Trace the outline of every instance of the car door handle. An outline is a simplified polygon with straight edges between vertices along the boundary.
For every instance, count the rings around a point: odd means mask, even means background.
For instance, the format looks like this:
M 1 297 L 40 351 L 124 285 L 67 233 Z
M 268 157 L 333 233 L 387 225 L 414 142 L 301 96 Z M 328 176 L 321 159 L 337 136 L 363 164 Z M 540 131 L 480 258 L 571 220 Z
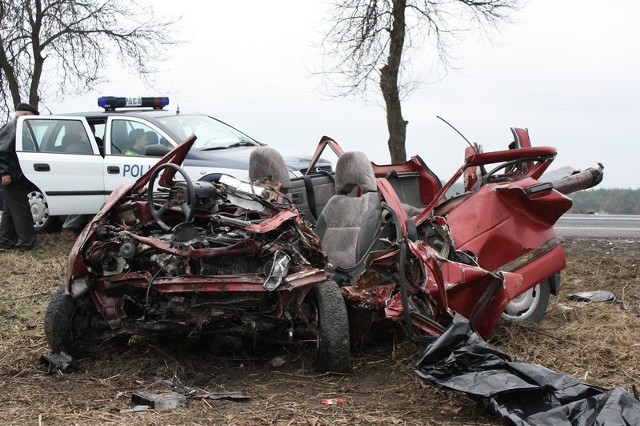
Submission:
M 50 171 L 50 165 L 46 163 L 35 163 L 33 166 L 35 171 L 40 172 L 46 172 Z
M 119 166 L 108 166 L 107 169 L 107 173 L 112 174 L 118 174 L 120 173 L 120 169 Z

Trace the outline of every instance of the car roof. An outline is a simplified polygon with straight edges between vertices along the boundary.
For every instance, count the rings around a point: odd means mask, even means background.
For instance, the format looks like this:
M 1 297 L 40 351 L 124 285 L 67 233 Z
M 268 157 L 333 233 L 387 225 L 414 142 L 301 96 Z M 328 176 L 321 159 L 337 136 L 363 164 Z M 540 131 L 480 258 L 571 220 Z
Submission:
M 259 145 L 262 145 L 262 143 L 247 135 L 240 130 L 221 120 L 204 113 L 192 111 L 183 111 L 177 110 L 142 108 L 121 108 L 116 110 L 110 110 L 106 109 L 101 111 L 77 112 L 54 114 L 58 116 L 79 117 L 83 117 L 90 121 L 105 120 L 109 117 L 127 117 L 143 119 L 163 129 L 171 135 L 175 141 L 180 141 L 181 138 L 177 135 L 173 131 L 158 120 L 159 118 L 175 116 L 206 116 L 240 133 Z
M 114 116 L 135 117 L 149 119 L 171 116 L 180 114 L 181 115 L 191 115 L 195 114 L 202 115 L 206 115 L 204 114 L 192 112 L 179 112 L 162 109 L 120 109 L 118 110 L 106 110 L 100 111 L 80 112 L 64 113 L 55 115 L 77 116 L 95 118 Z

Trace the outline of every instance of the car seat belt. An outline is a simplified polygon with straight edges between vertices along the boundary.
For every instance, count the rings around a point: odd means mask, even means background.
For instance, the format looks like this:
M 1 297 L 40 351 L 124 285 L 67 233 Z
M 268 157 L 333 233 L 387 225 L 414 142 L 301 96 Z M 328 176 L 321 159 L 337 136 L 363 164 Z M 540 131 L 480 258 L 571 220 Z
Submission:
M 318 216 L 317 214 L 315 197 L 315 193 L 312 182 L 311 177 L 307 175 L 304 175 L 303 178 L 305 186 L 306 194 L 309 207 L 311 214 L 316 221 Z

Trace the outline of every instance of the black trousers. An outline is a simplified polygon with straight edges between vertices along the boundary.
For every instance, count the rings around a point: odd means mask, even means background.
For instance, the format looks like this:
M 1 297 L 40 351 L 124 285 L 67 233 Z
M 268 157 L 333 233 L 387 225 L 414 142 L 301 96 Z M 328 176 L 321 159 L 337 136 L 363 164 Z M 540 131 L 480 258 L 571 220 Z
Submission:
M 0 247 L 5 248 L 10 248 L 15 247 L 28 249 L 33 247 L 36 243 L 37 239 L 30 207 L 28 200 L 29 189 L 21 182 L 13 182 L 8 186 L 4 187 L 4 200 L 2 218 L 0 225 Z

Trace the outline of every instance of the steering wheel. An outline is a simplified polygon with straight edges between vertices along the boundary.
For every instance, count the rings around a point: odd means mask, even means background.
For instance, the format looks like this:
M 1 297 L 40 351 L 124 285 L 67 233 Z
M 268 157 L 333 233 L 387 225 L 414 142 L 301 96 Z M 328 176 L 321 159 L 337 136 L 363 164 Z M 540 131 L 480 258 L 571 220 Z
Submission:
M 147 189 L 147 199 L 152 217 L 162 229 L 167 230 L 172 229 L 163 220 L 163 214 L 174 205 L 179 205 L 185 217 L 185 222 L 189 222 L 193 220 L 194 214 L 194 208 L 196 201 L 194 186 L 191 180 L 185 171 L 178 165 L 171 163 L 166 163 L 159 166 L 151 175 Z M 171 168 L 177 171 L 183 177 L 186 184 L 186 197 L 183 199 L 173 199 L 171 190 L 167 199 L 159 209 L 155 208 L 154 186 L 159 174 L 167 168 Z

